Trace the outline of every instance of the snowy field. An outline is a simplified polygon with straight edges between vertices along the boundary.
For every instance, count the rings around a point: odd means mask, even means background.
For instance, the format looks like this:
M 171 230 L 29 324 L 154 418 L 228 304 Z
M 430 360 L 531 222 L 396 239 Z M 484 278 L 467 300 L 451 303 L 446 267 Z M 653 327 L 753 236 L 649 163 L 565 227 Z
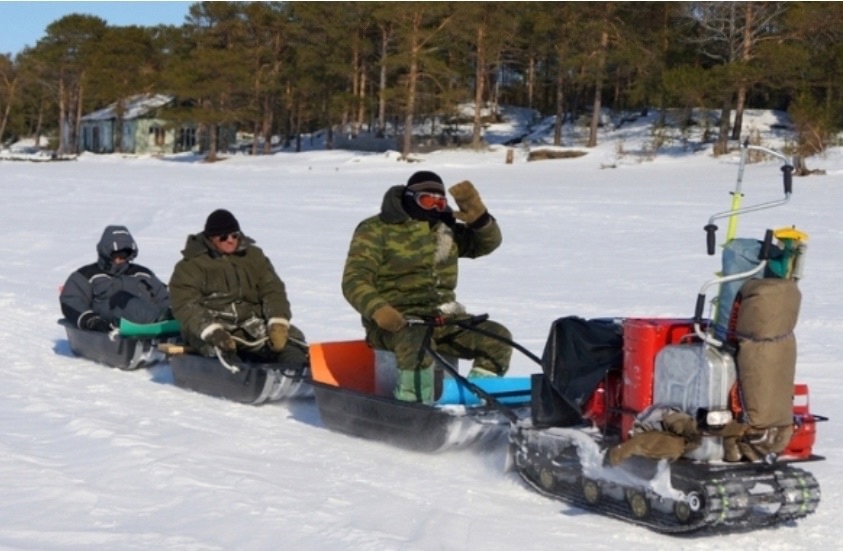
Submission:
M 311 342 L 353 339 L 363 335 L 357 315 L 341 296 L 340 279 L 349 240 L 357 222 L 377 211 L 384 191 L 420 169 L 437 171 L 448 184 L 471 179 L 503 229 L 504 243 L 492 256 L 463 262 L 458 297 L 473 313 L 487 313 L 512 329 L 515 340 L 540 355 L 552 320 L 564 316 L 692 316 L 699 287 L 719 269 L 719 257 L 706 256 L 704 226 L 712 214 L 728 209 L 738 170 L 738 156 L 712 157 L 708 150 L 660 155 L 648 162 L 619 152 L 638 147 L 628 134 L 622 145 L 608 138 L 582 158 L 528 163 L 521 147 L 509 166 L 501 146 L 482 153 L 448 152 L 420 156 L 417 163 L 400 162 L 396 155 L 322 151 L 256 157 L 238 156 L 209 166 L 187 156 L 161 159 L 84 155 L 70 162 L 0 162 L 1 346 L 5 362 L 0 404 L 0 549 L 65 550 L 187 550 L 354 549 L 373 550 L 582 549 L 783 550 L 840 548 L 839 520 L 843 515 L 843 387 L 840 383 L 843 348 L 843 225 L 843 148 L 807 161 L 827 174 L 796 179 L 790 204 L 740 218 L 738 236 L 762 238 L 765 228 L 794 225 L 810 234 L 800 318 L 798 380 L 810 384 L 812 411 L 832 418 L 821 426 L 814 451 L 828 460 L 805 465 L 821 483 L 823 498 L 817 513 L 796 524 L 749 534 L 674 538 L 588 513 L 533 493 L 511 472 L 504 472 L 506 445 L 486 450 L 423 455 L 325 430 L 312 400 L 248 407 L 175 388 L 167 365 L 134 372 L 112 370 L 71 356 L 63 329 L 59 325 L 58 288 L 73 269 L 95 260 L 95 245 L 106 224 L 126 224 L 140 245 L 139 261 L 168 281 L 188 234 L 200 231 L 208 212 L 225 207 L 238 216 L 242 229 L 264 249 L 287 284 L 295 321 Z M 778 161 L 748 165 L 743 184 L 747 205 L 783 196 Z M 516 352 L 511 374 L 526 375 L 540 368 Z

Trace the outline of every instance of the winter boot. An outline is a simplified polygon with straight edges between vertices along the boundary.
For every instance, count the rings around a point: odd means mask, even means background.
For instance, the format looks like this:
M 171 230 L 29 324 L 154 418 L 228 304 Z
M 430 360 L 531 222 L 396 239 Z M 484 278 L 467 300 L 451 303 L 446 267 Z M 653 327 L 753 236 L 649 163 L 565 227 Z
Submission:
M 500 376 L 497 373 L 478 366 L 475 366 L 469 371 L 468 376 L 470 378 L 488 378 Z
M 738 462 L 742 460 L 742 455 L 738 443 L 738 436 L 723 437 L 724 461 L 729 462 Z
M 431 365 L 430 367 L 414 370 L 398 370 L 398 378 L 394 393 L 395 398 L 402 401 L 432 403 L 434 390 L 434 369 Z

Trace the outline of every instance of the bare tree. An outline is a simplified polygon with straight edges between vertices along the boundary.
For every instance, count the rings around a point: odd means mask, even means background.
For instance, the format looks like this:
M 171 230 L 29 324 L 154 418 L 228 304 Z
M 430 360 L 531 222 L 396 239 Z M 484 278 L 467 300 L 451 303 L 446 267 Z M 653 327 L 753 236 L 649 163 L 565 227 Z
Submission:
M 456 48 L 465 48 L 465 58 L 473 62 L 474 113 L 472 132 L 472 148 L 479 149 L 483 147 L 483 113 L 488 103 L 496 104 L 496 91 L 492 85 L 495 73 L 500 66 L 501 54 L 512 41 L 514 27 L 515 14 L 513 5 L 505 2 L 475 2 L 465 4 L 458 12 L 450 34 L 455 37 Z M 460 72 L 467 72 L 468 67 Z
M 402 148 L 402 158 L 407 159 L 411 152 L 415 109 L 417 100 L 418 84 L 423 75 L 423 66 L 427 57 L 435 48 L 434 40 L 437 36 L 451 21 L 454 15 L 442 16 L 443 7 L 425 2 L 413 2 L 402 4 L 405 8 L 400 14 L 399 25 L 399 31 L 402 42 L 401 52 L 407 61 L 405 67 L 406 72 L 405 83 L 404 130 Z
M 387 61 L 389 54 L 389 47 L 392 35 L 392 26 L 390 22 L 386 21 L 378 21 L 378 27 L 380 36 L 380 40 L 379 44 L 380 48 L 378 88 L 378 103 L 377 128 L 379 133 L 384 132 L 386 123 L 386 114 L 387 78 L 388 72 Z
M 609 43 L 609 32 L 604 28 L 600 33 L 600 43 L 599 47 L 596 51 L 596 78 L 594 84 L 594 92 L 589 135 L 587 147 L 595 147 L 597 144 L 597 134 L 602 107 L 602 88 L 605 75 L 606 60 Z
M 19 80 L 19 73 L 16 66 L 9 55 L 4 54 L 0 56 L 0 142 L 1 145 L 13 104 L 15 103 Z
M 39 76 L 41 84 L 52 91 L 58 105 L 59 115 L 59 154 L 77 153 L 79 146 L 79 128 L 84 99 L 84 86 L 86 78 L 86 70 L 89 66 L 91 54 L 97 50 L 99 40 L 105 32 L 107 26 L 105 21 L 97 17 L 77 14 L 70 14 L 48 25 L 46 36 L 40 40 L 32 51 L 33 60 L 40 66 Z
M 698 45 L 700 53 L 722 66 L 724 79 L 719 136 L 714 148 L 715 154 L 724 154 L 728 149 L 728 145 L 732 97 L 736 98 L 735 104 L 736 116 L 731 135 L 732 139 L 739 139 L 742 129 L 742 121 L 748 90 L 753 83 L 750 68 L 760 44 L 765 41 L 782 39 L 782 29 L 780 22 L 787 9 L 787 2 L 693 2 L 688 4 L 685 15 L 697 25 L 698 34 L 688 39 L 690 43 Z
M 289 40 L 286 19 L 286 5 L 273 2 L 252 2 L 244 4 L 244 21 L 248 28 L 247 43 L 248 58 L 252 60 L 254 67 L 252 76 L 253 84 L 252 115 L 254 119 L 253 125 L 255 129 L 252 146 L 252 153 L 270 154 L 271 150 L 276 111 L 275 106 L 280 100 L 286 79 L 283 71 L 287 65 L 285 57 L 289 55 Z

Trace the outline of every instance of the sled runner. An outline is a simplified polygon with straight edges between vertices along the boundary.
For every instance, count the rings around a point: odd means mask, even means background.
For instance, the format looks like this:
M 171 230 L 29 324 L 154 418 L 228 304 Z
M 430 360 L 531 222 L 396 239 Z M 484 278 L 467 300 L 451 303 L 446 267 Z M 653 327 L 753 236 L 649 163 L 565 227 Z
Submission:
M 737 215 L 787 203 L 792 189 L 792 167 L 784 156 L 770 150 L 744 144 L 739 176 L 738 195 L 747 149 L 756 149 L 783 159 L 785 198 L 744 208 L 734 197 L 731 210 L 712 216 L 706 228 L 708 253 L 714 255 L 714 220 L 729 217 L 729 233 L 723 256 L 723 273 L 705 284 L 698 295 L 694 318 L 591 320 L 564 317 L 553 324 L 541 363 L 544 372 L 534 378 L 534 398 L 530 418 L 513 423 L 510 437 L 513 466 L 525 482 L 542 494 L 590 510 L 666 533 L 741 531 L 791 522 L 815 512 L 821 497 L 819 484 L 809 472 L 795 466 L 796 462 L 823 459 L 813 454 L 817 422 L 826 419 L 810 412 L 807 386 L 794 383 L 796 357 L 794 330 L 801 296 L 796 284 L 801 275 L 807 235 L 792 228 L 767 233 L 763 241 L 734 239 Z M 712 320 L 705 319 L 706 288 L 719 287 Z
M 80 329 L 63 318 L 57 322 L 65 328 L 72 354 L 112 367 L 124 370 L 132 370 L 150 366 L 163 360 L 166 356 L 157 350 L 158 344 L 178 335 L 179 329 L 165 322 L 146 325 L 129 323 L 125 327 L 132 327 L 128 331 L 124 332 L 124 319 L 118 329 L 108 333 Z
M 404 448 L 420 451 L 431 452 L 495 441 L 506 436 L 509 425 L 508 419 L 453 377 L 443 377 L 436 404 L 426 404 L 401 401 L 392 397 L 392 386 L 378 381 L 376 354 L 363 340 L 357 341 L 327 342 L 311 345 L 311 368 L 315 398 L 321 419 L 327 428 L 350 435 L 384 442 Z M 471 378 L 470 385 L 514 408 L 527 406 L 530 398 L 529 377 Z

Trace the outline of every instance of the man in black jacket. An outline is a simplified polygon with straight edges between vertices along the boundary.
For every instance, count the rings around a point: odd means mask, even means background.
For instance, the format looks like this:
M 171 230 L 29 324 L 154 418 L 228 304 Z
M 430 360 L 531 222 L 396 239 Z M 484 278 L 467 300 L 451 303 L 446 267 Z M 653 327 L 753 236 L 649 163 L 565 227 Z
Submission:
M 66 319 L 80 329 L 107 332 L 118 325 L 121 318 L 137 323 L 150 323 L 171 318 L 168 289 L 149 269 L 132 262 L 138 253 L 137 244 L 125 226 L 107 226 L 96 248 L 98 256 L 97 262 L 81 267 L 70 275 L 63 287 L 60 296 L 61 309 Z

